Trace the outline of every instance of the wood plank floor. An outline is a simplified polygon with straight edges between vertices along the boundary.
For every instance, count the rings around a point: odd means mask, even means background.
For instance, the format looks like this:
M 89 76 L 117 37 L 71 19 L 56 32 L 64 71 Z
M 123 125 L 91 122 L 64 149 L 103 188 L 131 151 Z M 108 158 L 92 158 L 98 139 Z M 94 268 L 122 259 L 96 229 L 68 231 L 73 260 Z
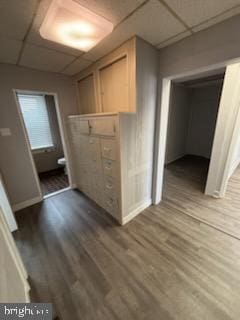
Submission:
M 227 233 L 240 239 L 240 167 L 234 172 L 233 176 L 229 180 L 227 192 L 225 198 L 221 199 L 217 199 L 204 195 L 204 192 L 207 176 L 209 161 L 201 157 L 187 156 L 172 163 L 165 168 L 163 199 L 164 202 L 169 204 L 174 209 L 179 210 L 213 226 Z
M 160 206 L 152 206 L 123 228 L 119 226 L 105 212 L 77 191 L 68 191 L 47 199 L 42 203 L 23 210 L 18 213 L 19 230 L 14 235 L 29 274 L 33 301 L 52 302 L 59 319 L 129 320 L 133 319 L 142 320 L 240 320 L 240 241 L 183 214 L 172 202 L 165 199 Z

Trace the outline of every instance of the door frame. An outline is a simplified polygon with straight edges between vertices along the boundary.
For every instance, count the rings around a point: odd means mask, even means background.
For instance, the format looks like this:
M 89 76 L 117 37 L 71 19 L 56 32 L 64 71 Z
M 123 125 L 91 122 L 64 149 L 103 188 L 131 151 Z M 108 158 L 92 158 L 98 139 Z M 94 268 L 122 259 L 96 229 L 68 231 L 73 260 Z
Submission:
M 195 69 L 182 73 L 164 77 L 159 76 L 159 87 L 158 89 L 161 94 L 159 94 L 157 115 L 156 120 L 155 146 L 155 150 L 153 168 L 153 182 L 152 201 L 155 205 L 160 203 L 162 199 L 164 172 L 165 156 L 166 152 L 167 134 L 168 129 L 169 109 L 170 102 L 171 86 L 172 82 L 178 80 L 182 79 L 187 80 L 192 78 L 195 76 L 203 76 L 220 69 L 225 68 L 230 64 L 238 63 L 240 62 L 240 58 L 229 60 L 217 64 L 211 65 L 201 68 Z
M 36 166 L 31 148 L 29 139 L 24 121 L 19 102 L 17 95 L 18 93 L 25 94 L 31 94 L 48 95 L 53 96 L 57 117 L 61 140 L 63 148 L 64 155 L 66 159 L 66 166 L 68 174 L 69 184 L 68 188 L 63 189 L 63 191 L 74 188 L 73 177 L 72 169 L 70 165 L 70 159 L 68 151 L 66 135 L 63 126 L 63 120 L 60 109 L 58 99 L 58 95 L 54 92 L 50 92 L 33 90 L 13 89 L 13 93 L 17 108 L 17 109 L 21 124 L 23 130 L 27 148 L 33 171 L 34 177 L 38 190 L 39 194 L 37 198 L 40 200 L 36 202 L 41 202 L 44 198 L 52 195 L 43 196 L 40 184 L 40 181 Z

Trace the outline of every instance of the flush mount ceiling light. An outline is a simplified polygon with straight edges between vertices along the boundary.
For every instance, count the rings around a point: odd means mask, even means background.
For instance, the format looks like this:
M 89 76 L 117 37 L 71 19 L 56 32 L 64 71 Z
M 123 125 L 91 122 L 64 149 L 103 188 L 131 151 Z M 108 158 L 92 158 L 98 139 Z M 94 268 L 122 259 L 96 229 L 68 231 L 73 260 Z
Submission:
M 97 15 L 74 1 L 70 0 L 54 0 L 51 4 L 44 20 L 40 28 L 40 33 L 43 38 L 84 51 L 88 51 L 109 34 L 113 29 L 113 24 L 102 17 Z

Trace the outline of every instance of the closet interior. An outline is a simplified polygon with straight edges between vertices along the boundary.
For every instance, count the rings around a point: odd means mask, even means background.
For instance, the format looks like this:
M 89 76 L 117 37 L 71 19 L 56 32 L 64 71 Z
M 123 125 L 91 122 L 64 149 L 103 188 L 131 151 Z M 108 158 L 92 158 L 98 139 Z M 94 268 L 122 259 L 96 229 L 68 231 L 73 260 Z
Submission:
M 216 124 L 224 79 L 224 70 L 221 73 L 214 75 L 182 81 L 172 82 L 169 110 L 168 129 L 166 151 L 165 165 L 167 172 L 174 172 L 174 175 L 181 175 L 182 179 L 187 177 L 192 178 L 198 189 L 204 192 L 206 182 L 213 143 Z

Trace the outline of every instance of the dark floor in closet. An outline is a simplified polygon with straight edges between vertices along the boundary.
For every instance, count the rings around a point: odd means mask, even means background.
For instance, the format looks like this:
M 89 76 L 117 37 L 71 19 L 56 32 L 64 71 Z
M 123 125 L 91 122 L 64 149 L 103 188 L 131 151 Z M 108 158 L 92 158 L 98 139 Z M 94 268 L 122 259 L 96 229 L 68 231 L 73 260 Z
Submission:
M 47 172 L 41 173 L 39 175 L 41 187 L 44 196 L 54 192 L 67 188 L 69 185 L 68 177 L 67 176 L 64 172 L 64 170 L 63 168 L 59 168 L 59 169 L 52 170 Z

